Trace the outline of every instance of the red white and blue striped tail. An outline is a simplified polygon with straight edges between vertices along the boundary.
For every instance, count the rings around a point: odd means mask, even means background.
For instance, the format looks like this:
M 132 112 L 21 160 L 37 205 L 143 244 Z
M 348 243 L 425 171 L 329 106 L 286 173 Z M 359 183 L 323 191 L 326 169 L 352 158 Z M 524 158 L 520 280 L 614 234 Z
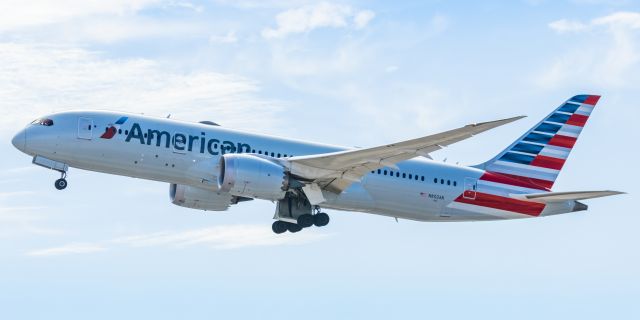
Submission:
M 478 166 L 487 171 L 483 179 L 495 180 L 494 182 L 534 189 L 550 191 L 556 179 L 576 141 L 600 97 L 596 95 L 576 95 L 565 102 L 552 113 L 490 161 Z

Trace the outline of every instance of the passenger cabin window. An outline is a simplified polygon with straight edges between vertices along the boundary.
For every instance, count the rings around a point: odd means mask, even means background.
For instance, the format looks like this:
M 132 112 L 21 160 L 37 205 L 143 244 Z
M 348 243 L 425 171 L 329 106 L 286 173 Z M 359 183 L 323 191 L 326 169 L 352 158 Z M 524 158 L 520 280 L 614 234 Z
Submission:
M 31 124 L 34 125 L 51 126 L 54 124 L 53 121 L 54 120 L 43 118 L 39 119 L 37 119 L 32 122 Z

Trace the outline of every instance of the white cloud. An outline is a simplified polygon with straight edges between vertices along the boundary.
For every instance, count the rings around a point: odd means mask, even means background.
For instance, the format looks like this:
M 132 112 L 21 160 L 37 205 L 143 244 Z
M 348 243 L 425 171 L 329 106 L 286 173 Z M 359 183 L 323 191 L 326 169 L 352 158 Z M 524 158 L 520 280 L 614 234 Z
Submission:
M 580 31 L 586 30 L 589 26 L 578 21 L 574 21 L 565 19 L 562 19 L 549 23 L 549 27 L 559 33 L 575 32 Z
M 369 10 L 364 10 L 357 13 L 354 18 L 355 27 L 358 29 L 362 29 L 363 28 L 375 17 L 375 13 L 373 11 Z
M 234 31 L 230 31 L 223 35 L 214 35 L 210 36 L 209 41 L 212 43 L 221 43 L 225 44 L 230 43 L 236 43 L 238 40 L 236 35 Z
M 0 192 L 0 200 L 3 200 L 3 198 L 7 198 L 22 197 L 32 195 L 35 193 L 32 191 L 12 191 L 10 192 Z
M 94 253 L 104 251 L 108 248 L 99 245 L 88 243 L 73 243 L 67 245 L 51 248 L 31 251 L 26 254 L 32 256 L 42 257 L 47 256 L 54 256 L 74 254 L 81 254 Z
M 304 233 L 294 234 L 285 234 L 277 235 L 272 232 L 269 226 L 265 225 L 230 225 L 228 226 L 221 226 L 176 232 L 163 232 L 133 236 L 125 237 L 114 240 L 113 243 L 124 244 L 133 247 L 143 247 L 158 246 L 179 248 L 198 245 L 201 245 L 216 249 L 231 249 L 244 247 L 267 246 L 294 244 L 302 244 L 324 238 L 326 235 L 308 231 Z
M 159 0 L 111 0 L 107 1 L 95 0 L 59 0 L 55 1 L 41 0 L 5 0 L 0 3 L 0 32 L 19 28 L 42 25 L 59 22 L 75 18 L 102 14 L 115 15 L 122 15 L 134 13 L 146 7 L 159 3 Z
M 16 206 L 4 204 L 9 200 L 16 196 L 20 196 L 21 201 L 27 195 L 31 192 L 24 192 L 13 192 L 3 193 L 0 197 L 0 238 L 8 238 L 17 236 L 32 235 L 59 235 L 64 233 L 62 230 L 46 227 L 47 214 L 51 213 L 46 207 L 32 206 Z
M 177 249 L 195 246 L 201 246 L 217 250 L 223 250 L 253 247 L 288 245 L 298 245 L 320 240 L 327 237 L 327 235 L 308 230 L 298 234 L 285 234 L 277 235 L 273 233 L 268 225 L 228 225 L 175 232 L 171 231 L 121 237 L 113 240 L 93 243 L 72 243 L 67 245 L 27 252 L 29 256 L 49 256 L 67 254 L 80 254 L 93 253 L 121 247 L 131 248 L 160 247 Z
M 593 27 L 602 26 L 613 28 L 619 28 L 640 29 L 640 13 L 634 12 L 618 12 L 609 15 L 593 19 L 586 23 L 574 20 L 562 19 L 549 23 L 550 28 L 559 33 L 577 32 L 586 31 Z
M 628 27 L 634 29 L 640 29 L 640 13 L 634 12 L 618 12 L 613 14 L 595 19 L 591 20 L 593 25 L 604 25 L 612 27 Z
M 122 110 L 161 116 L 171 113 L 175 117 L 194 121 L 211 120 L 226 125 L 244 128 L 269 129 L 277 125 L 279 106 L 274 102 L 257 98 L 260 88 L 256 82 L 239 76 L 206 71 L 177 72 L 157 61 L 146 59 L 105 59 L 98 53 L 77 48 L 7 43 L 0 43 L 0 96 L 0 100 L 6 108 L 0 123 L 0 133 L 9 134 L 39 114 L 78 108 Z
M 640 13 L 632 12 L 618 12 L 609 15 L 593 19 L 586 23 L 575 21 L 559 20 L 552 23 L 548 26 L 559 33 L 574 32 L 588 39 L 584 44 L 574 46 L 573 50 L 556 59 L 549 68 L 536 78 L 536 82 L 543 87 L 556 87 L 564 83 L 587 83 L 599 85 L 624 86 L 634 82 L 630 80 L 637 78 L 640 55 L 636 44 L 640 41 Z
M 267 28 L 262 31 L 263 38 L 282 38 L 292 34 L 308 32 L 317 28 L 344 28 L 353 24 L 355 28 L 359 29 L 365 27 L 375 15 L 371 10 L 356 11 L 351 6 L 333 4 L 324 2 L 313 5 L 309 5 L 294 9 L 290 9 L 280 13 L 276 17 L 277 28 Z

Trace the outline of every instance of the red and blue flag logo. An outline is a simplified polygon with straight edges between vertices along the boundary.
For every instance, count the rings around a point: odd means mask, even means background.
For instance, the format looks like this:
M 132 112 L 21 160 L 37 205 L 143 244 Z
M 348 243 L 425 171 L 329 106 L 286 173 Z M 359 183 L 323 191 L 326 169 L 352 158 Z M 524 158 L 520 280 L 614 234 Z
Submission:
M 118 131 L 119 130 L 121 125 L 125 123 L 128 119 L 128 117 L 121 117 L 113 124 L 109 124 L 105 131 L 100 137 L 100 138 L 105 139 L 112 139 Z

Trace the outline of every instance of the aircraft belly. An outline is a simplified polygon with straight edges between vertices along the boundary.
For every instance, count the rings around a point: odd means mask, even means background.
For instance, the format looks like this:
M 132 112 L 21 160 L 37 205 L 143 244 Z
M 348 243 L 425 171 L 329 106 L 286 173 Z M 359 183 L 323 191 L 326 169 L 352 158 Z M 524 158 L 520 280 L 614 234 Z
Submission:
M 385 183 L 384 179 L 374 176 L 363 179 L 362 183 L 354 183 L 342 194 L 324 204 L 325 207 L 342 210 L 364 212 L 381 215 L 406 219 L 422 221 L 432 221 L 438 217 L 438 205 L 434 205 L 433 202 L 428 200 L 426 193 L 415 186 L 413 182 L 395 183 L 392 185 Z

